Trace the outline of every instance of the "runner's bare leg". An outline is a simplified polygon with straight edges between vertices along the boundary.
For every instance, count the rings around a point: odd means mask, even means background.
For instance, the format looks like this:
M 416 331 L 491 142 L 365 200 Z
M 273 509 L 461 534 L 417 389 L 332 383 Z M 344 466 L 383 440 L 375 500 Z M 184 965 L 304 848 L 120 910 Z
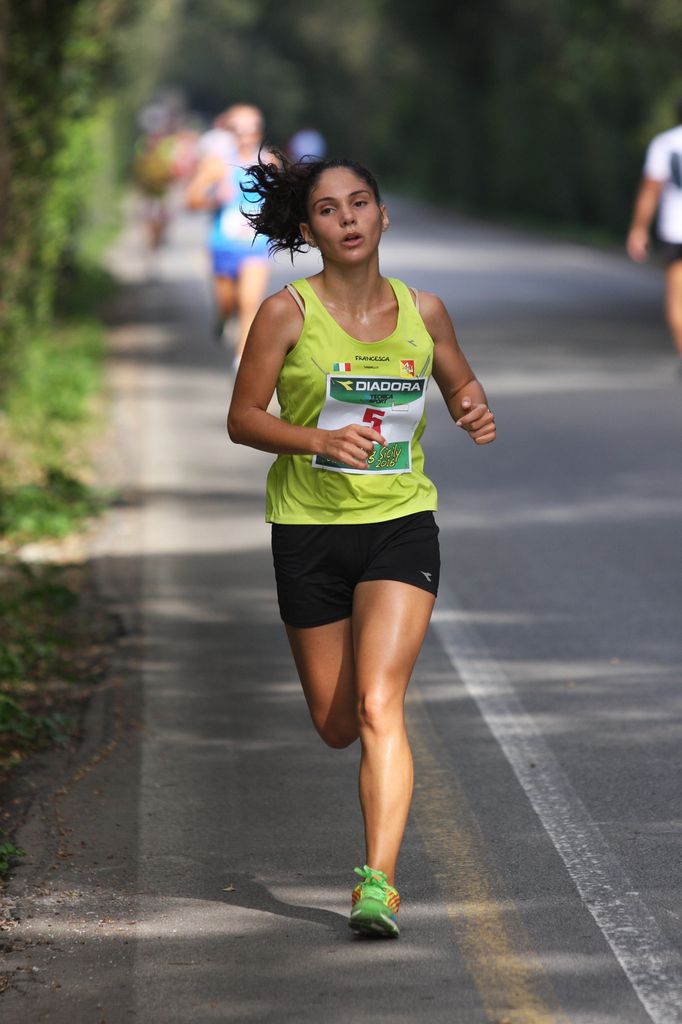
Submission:
M 434 595 L 402 582 L 379 580 L 362 582 L 355 589 L 353 612 L 353 631 L 355 654 L 355 677 L 362 748 L 359 784 L 366 839 L 366 863 L 371 867 L 385 872 L 391 884 L 394 880 L 397 860 L 412 797 L 413 779 L 412 758 L 404 721 L 404 699 L 412 671 L 424 639 L 435 601 Z
M 668 266 L 666 273 L 666 317 L 677 353 L 682 359 L 682 260 L 676 260 Z
M 313 723 L 321 737 L 329 746 L 339 748 L 346 747 L 357 739 L 359 734 L 355 685 L 354 658 L 351 619 L 347 618 L 323 626 L 308 628 L 286 627 L 291 648 Z
M 239 335 L 235 352 L 237 359 L 241 357 L 252 322 L 265 295 L 270 274 L 270 267 L 266 259 L 254 258 L 243 262 L 240 270 L 237 289 L 237 297 L 239 320 Z
M 230 316 L 235 313 L 237 306 L 237 288 L 236 281 L 232 278 L 228 276 L 216 275 L 214 278 L 214 285 L 216 300 L 220 317 L 224 321 L 228 320 Z

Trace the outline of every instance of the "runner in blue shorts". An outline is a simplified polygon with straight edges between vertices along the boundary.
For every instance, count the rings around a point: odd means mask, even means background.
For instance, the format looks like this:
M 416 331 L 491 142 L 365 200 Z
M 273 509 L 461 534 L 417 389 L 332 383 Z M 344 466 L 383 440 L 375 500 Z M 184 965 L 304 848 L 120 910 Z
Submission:
M 263 136 L 263 118 L 259 109 L 249 105 L 239 104 L 229 108 L 221 118 L 221 124 L 234 138 L 235 153 L 233 158 L 217 149 L 205 155 L 187 192 L 187 201 L 190 208 L 211 210 L 213 216 L 209 238 L 209 246 L 219 319 L 219 334 L 231 342 L 234 350 L 234 368 L 238 367 L 248 331 L 266 290 L 269 277 L 267 240 L 256 234 L 243 212 L 257 209 L 261 200 L 247 193 L 250 180 L 246 168 L 257 159 Z

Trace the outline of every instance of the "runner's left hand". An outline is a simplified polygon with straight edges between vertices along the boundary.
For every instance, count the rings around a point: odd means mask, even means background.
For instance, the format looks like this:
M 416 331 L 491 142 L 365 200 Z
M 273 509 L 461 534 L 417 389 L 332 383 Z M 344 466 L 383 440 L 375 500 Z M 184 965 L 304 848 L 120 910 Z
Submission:
M 463 398 L 462 403 L 462 413 L 456 422 L 458 426 L 467 431 L 474 442 L 480 445 L 491 443 L 496 437 L 496 431 L 493 412 L 484 404 L 480 403 L 474 404 L 470 398 Z

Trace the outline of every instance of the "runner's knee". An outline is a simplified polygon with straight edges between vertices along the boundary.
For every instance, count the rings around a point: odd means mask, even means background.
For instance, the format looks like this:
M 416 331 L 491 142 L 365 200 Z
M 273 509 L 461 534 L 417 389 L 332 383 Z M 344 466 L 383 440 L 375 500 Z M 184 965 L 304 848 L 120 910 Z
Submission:
M 370 730 L 377 733 L 392 731 L 397 725 L 402 727 L 403 719 L 403 698 L 382 689 L 368 692 L 361 698 L 358 707 L 358 713 L 360 730 Z

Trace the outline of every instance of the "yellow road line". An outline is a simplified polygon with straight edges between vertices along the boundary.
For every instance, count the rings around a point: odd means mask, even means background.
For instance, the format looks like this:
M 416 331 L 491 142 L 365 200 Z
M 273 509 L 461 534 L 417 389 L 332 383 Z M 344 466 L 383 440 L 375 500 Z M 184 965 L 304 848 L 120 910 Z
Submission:
M 550 983 L 537 961 L 521 915 L 511 898 L 501 900 L 505 886 L 494 864 L 484 836 L 462 788 L 448 763 L 446 749 L 433 727 L 418 691 L 414 687 L 409 691 L 406 707 L 409 735 L 415 763 L 415 791 L 412 811 L 443 898 L 465 964 L 472 977 L 488 1019 L 499 1024 L 557 1024 L 559 1018 L 551 1008 L 556 1002 Z

